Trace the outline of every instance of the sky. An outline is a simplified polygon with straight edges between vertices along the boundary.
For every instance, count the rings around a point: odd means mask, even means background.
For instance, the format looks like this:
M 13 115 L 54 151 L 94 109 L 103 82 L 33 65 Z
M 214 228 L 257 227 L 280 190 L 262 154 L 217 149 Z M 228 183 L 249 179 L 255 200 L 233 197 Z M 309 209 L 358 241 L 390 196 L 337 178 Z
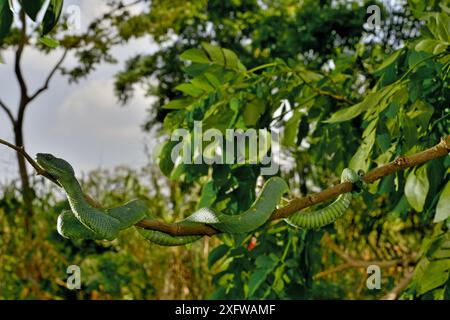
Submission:
M 27 110 L 24 127 L 25 145 L 28 152 L 33 156 L 39 152 L 50 153 L 68 160 L 74 167 L 77 172 L 86 172 L 99 168 L 106 168 L 110 169 L 123 164 L 136 168 L 143 166 L 147 161 L 145 146 L 152 150 L 152 135 L 142 131 L 141 126 L 145 120 L 152 97 L 145 97 L 142 90 L 138 90 L 134 98 L 125 107 L 119 103 L 113 92 L 114 75 L 122 69 L 126 60 L 138 53 L 145 54 L 153 52 L 158 48 L 149 38 L 130 41 L 127 45 L 114 48 L 111 52 L 118 60 L 117 65 L 102 64 L 91 74 L 77 84 L 69 84 L 67 78 L 57 73 L 50 84 L 49 89 L 30 104 Z M 31 93 L 42 84 L 52 66 L 62 53 L 60 50 L 48 55 L 43 54 L 35 50 L 28 49 L 23 52 L 22 68 Z M 16 114 L 19 95 L 19 87 L 13 71 L 13 51 L 2 53 L 4 63 L 0 67 L 0 97 Z M 64 4 L 63 13 L 73 10 L 73 4 L 79 7 L 81 25 L 84 29 L 92 19 L 107 9 L 103 1 L 74 0 L 70 1 L 66 0 Z M 16 155 L 11 149 L 0 145 L 0 184 L 17 177 Z M 14 138 L 11 126 L 4 112 L 0 111 L 0 138 L 13 142 Z M 74 58 L 69 56 L 64 65 L 68 66 L 76 64 Z M 134 10 L 142 9 L 135 6 Z

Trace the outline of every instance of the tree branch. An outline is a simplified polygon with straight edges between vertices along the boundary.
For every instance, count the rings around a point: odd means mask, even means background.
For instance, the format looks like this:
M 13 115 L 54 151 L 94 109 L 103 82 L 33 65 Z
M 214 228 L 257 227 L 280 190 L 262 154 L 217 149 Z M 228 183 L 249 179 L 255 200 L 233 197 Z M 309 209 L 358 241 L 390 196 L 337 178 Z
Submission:
M 437 158 L 447 155 L 450 151 L 450 135 L 442 139 L 438 144 L 426 150 L 407 157 L 402 156 L 388 164 L 375 168 L 365 175 L 363 179 L 367 183 L 371 183 L 383 177 L 407 168 L 419 165 Z M 270 221 L 284 218 L 303 209 L 334 198 L 341 194 L 352 191 L 353 186 L 350 182 L 345 182 L 329 188 L 321 192 L 309 195 L 303 198 L 294 198 L 285 206 L 273 211 Z M 181 226 L 176 223 L 167 223 L 162 221 L 143 219 L 135 225 L 145 229 L 160 231 L 167 233 L 173 236 L 188 235 L 205 235 L 210 236 L 219 233 L 219 231 L 205 224 L 201 224 L 193 226 Z M 0 143 L 10 147 L 24 155 L 37 172 L 52 181 L 56 183 L 55 179 L 48 174 L 44 172 L 34 160 L 20 147 L 15 146 L 0 139 Z M 87 196 L 85 196 L 92 205 L 98 207 L 100 206 Z
M 411 280 L 414 274 L 415 273 L 411 270 L 406 270 L 404 276 L 394 288 L 388 293 L 379 300 L 396 300 L 400 293 L 402 293 L 405 288 L 407 287 Z
M 400 279 L 397 285 L 388 293 L 381 298 L 381 300 L 395 300 L 398 296 L 406 287 L 409 283 L 413 275 L 412 268 L 407 268 L 414 260 L 416 255 L 413 254 L 402 259 L 387 260 L 381 261 L 368 261 L 355 259 L 339 248 L 330 238 L 329 234 L 325 234 L 322 239 L 323 242 L 344 261 L 344 263 L 324 271 L 318 273 L 313 276 L 314 281 L 315 280 L 322 278 L 331 274 L 352 268 L 366 268 L 371 265 L 376 265 L 381 268 L 385 268 L 397 266 L 401 266 L 406 267 L 404 277 Z
M 50 82 L 55 73 L 59 68 L 65 59 L 68 52 L 68 51 L 67 47 L 64 51 L 63 55 L 61 57 L 52 69 L 45 81 L 43 86 L 37 90 L 34 94 L 29 97 L 29 102 L 33 100 L 40 94 L 46 90 L 47 90 Z
M 355 259 L 346 253 L 342 250 L 333 242 L 328 234 L 325 234 L 322 239 L 322 240 L 327 246 L 347 263 L 351 267 L 357 267 L 355 268 L 363 267 L 361 268 L 367 267 L 371 265 L 377 265 L 380 267 L 389 267 L 401 264 L 405 264 L 407 261 L 400 259 L 385 261 L 387 260 L 379 261 L 368 261 Z
M 344 96 L 338 95 L 333 93 L 329 91 L 323 90 L 312 85 L 310 82 L 303 78 L 303 77 L 300 72 L 296 72 L 295 75 L 299 78 L 309 87 L 315 92 L 319 95 L 324 96 L 328 96 L 335 100 L 344 102 L 351 105 L 355 103 Z
M 22 100 L 28 100 L 27 86 L 22 72 L 20 64 L 24 48 L 27 41 L 26 28 L 26 20 L 25 13 L 22 9 L 20 13 L 20 18 L 22 23 L 21 34 L 21 38 L 19 43 L 18 48 L 15 54 L 15 61 L 14 70 L 19 84 L 22 97 Z
M 386 268 L 394 266 L 403 265 L 408 265 L 414 259 L 414 255 L 409 256 L 404 259 L 399 259 L 378 261 L 374 260 L 370 261 L 360 260 L 354 258 L 349 255 L 342 250 L 333 242 L 328 234 L 325 234 L 322 239 L 323 242 L 345 262 L 345 263 L 324 271 L 316 274 L 313 279 L 318 279 L 327 275 L 351 268 L 366 268 L 371 265 L 376 265 L 382 268 Z
M 448 154 L 450 151 L 450 136 L 441 139 L 440 143 L 426 150 L 407 157 L 402 156 L 387 164 L 376 168 L 366 174 L 363 179 L 367 183 L 371 183 L 384 177 L 400 170 L 404 170 L 410 167 L 416 166 Z M 348 182 L 344 182 L 320 192 L 309 195 L 303 198 L 296 198 L 292 200 L 285 206 L 274 211 L 271 218 L 273 220 L 285 218 L 294 213 L 303 209 L 317 204 L 338 196 L 338 195 L 352 191 L 352 184 Z
M 24 157 L 30 164 L 35 170 L 38 175 L 41 175 L 48 179 L 59 186 L 61 186 L 57 180 L 51 175 L 40 167 L 34 160 L 25 150 L 23 146 L 17 146 L 10 143 L 4 140 L 0 139 L 0 144 L 2 144 L 11 148 L 15 150 L 19 153 L 24 156 Z
M 344 263 L 337 266 L 324 271 L 318 273 L 313 276 L 313 279 L 316 280 L 324 277 L 334 273 L 340 272 L 344 270 L 352 268 L 352 267 L 353 266 L 348 263 Z
M 0 106 L 6 113 L 13 126 L 15 126 L 15 120 L 13 115 L 11 111 L 7 106 L 1 99 L 0 101 Z

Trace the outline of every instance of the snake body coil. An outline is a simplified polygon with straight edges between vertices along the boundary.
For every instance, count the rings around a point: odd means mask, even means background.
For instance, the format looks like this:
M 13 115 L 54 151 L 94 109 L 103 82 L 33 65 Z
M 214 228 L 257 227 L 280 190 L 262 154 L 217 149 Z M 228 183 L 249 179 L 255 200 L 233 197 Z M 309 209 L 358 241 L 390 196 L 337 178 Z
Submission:
M 156 220 L 156 218 L 150 214 L 148 209 L 143 202 L 136 200 L 129 202 L 122 206 L 110 209 L 100 209 L 92 207 L 85 199 L 80 185 L 75 176 L 72 166 L 66 161 L 49 154 L 37 154 L 36 158 L 39 165 L 59 182 L 65 191 L 71 208 L 61 213 L 58 218 L 57 229 L 62 236 L 72 239 L 91 239 L 98 240 L 103 239 L 112 240 L 116 238 L 121 230 L 127 229 L 143 219 Z M 180 226 L 206 224 L 222 232 L 233 233 L 248 233 L 265 224 L 281 199 L 283 194 L 290 191 L 285 181 L 278 177 L 272 177 L 264 185 L 258 197 L 248 210 L 238 215 L 227 215 L 208 208 L 202 208 L 183 220 L 175 223 Z M 203 235 L 181 236 L 172 236 L 163 232 L 138 228 L 139 233 L 150 241 L 162 245 L 183 245 L 200 239 Z
M 299 212 L 295 213 L 285 220 L 290 225 L 298 228 L 307 229 L 316 229 L 331 223 L 333 222 L 342 216 L 350 205 L 352 198 L 352 193 L 348 192 L 341 195 L 332 203 L 325 208 L 315 211 L 303 213 Z M 341 182 L 349 182 L 357 184 L 360 188 L 365 188 L 361 178 L 362 172 L 358 173 L 346 167 L 341 174 Z
M 144 203 L 139 200 L 133 200 L 121 206 L 109 209 L 100 209 L 92 207 L 86 200 L 80 185 L 75 176 L 72 166 L 67 162 L 50 154 L 37 154 L 37 163 L 61 184 L 66 193 L 71 209 L 63 212 L 59 215 L 57 223 L 57 230 L 64 237 L 72 239 L 90 239 L 99 240 L 104 239 L 111 240 L 116 239 L 120 231 L 131 227 L 143 219 L 156 220 Z M 209 208 L 201 208 L 185 219 L 175 223 L 178 227 L 206 224 L 224 233 L 249 233 L 260 227 L 266 223 L 284 194 L 290 191 L 284 180 L 278 177 L 271 177 L 264 185 L 259 195 L 249 209 L 239 215 L 229 215 L 217 212 Z M 289 224 L 296 227 L 307 229 L 319 228 L 334 221 L 344 214 L 352 199 L 352 193 L 346 193 L 339 196 L 337 200 L 325 208 L 317 211 L 305 213 L 298 212 L 286 219 Z M 138 227 L 138 232 L 148 240 L 157 244 L 167 246 L 183 245 L 200 239 L 203 235 L 174 236 L 160 231 L 143 229 Z M 362 185 L 361 175 L 350 169 L 344 169 L 341 178 L 341 182 L 350 182 Z

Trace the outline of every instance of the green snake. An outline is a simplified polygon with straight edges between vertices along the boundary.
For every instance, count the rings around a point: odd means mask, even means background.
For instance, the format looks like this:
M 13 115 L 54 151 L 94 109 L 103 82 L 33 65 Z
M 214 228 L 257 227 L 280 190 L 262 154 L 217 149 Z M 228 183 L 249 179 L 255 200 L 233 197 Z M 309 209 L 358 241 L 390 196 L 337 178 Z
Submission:
M 65 210 L 57 218 L 57 229 L 59 234 L 66 238 L 73 239 L 112 240 L 118 237 L 119 232 L 133 226 L 143 219 L 156 220 L 146 205 L 140 200 L 134 200 L 118 207 L 105 209 L 95 208 L 86 201 L 84 194 L 71 165 L 66 161 L 49 154 L 38 153 L 36 157 L 37 164 L 59 182 L 66 194 L 71 210 Z M 249 209 L 237 215 L 227 215 L 208 208 L 201 208 L 186 218 L 174 224 L 181 226 L 209 225 L 220 232 L 229 233 L 250 233 L 266 223 L 284 194 L 289 192 L 289 188 L 286 182 L 280 177 L 270 177 L 263 186 L 260 193 Z M 290 224 L 302 228 L 316 228 L 332 222 L 341 216 L 350 203 L 351 193 L 346 193 L 328 207 L 313 213 L 297 213 L 285 220 Z M 174 246 L 183 245 L 200 239 L 204 235 L 193 235 L 173 236 L 164 232 L 136 227 L 140 234 L 148 240 L 159 245 L 168 246 Z M 352 170 L 345 169 L 340 180 L 355 183 L 361 182 L 361 177 Z
M 316 229 L 331 223 L 333 222 L 342 216 L 350 205 L 352 198 L 352 192 L 348 192 L 340 195 L 335 201 L 326 207 L 318 210 L 304 213 L 302 212 L 298 212 L 285 219 L 286 222 L 292 226 L 304 229 Z M 356 185 L 360 190 L 367 188 L 362 179 L 364 172 L 360 170 L 358 173 L 351 169 L 345 168 L 341 175 L 341 183 L 346 182 L 350 182 Z
M 116 238 L 121 230 L 127 229 L 143 219 L 156 220 L 144 203 L 139 200 L 135 200 L 118 207 L 110 209 L 103 209 L 95 208 L 86 201 L 80 185 L 76 178 L 72 166 L 66 161 L 49 154 L 40 154 L 36 156 L 37 163 L 60 183 L 66 193 L 71 209 L 63 212 L 58 216 L 57 231 L 64 237 L 72 239 L 92 239 L 97 240 L 101 239 L 112 240 Z M 249 209 L 239 215 L 229 215 L 217 212 L 208 208 L 202 208 L 183 220 L 176 223 L 180 226 L 189 226 L 201 224 L 206 224 L 222 232 L 233 233 L 246 233 L 251 232 L 266 223 L 282 197 L 289 189 L 285 181 L 278 177 L 271 177 L 263 186 L 259 195 Z M 150 241 L 160 245 L 183 245 L 200 239 L 203 235 L 177 236 L 172 236 L 163 232 L 138 228 L 139 233 Z

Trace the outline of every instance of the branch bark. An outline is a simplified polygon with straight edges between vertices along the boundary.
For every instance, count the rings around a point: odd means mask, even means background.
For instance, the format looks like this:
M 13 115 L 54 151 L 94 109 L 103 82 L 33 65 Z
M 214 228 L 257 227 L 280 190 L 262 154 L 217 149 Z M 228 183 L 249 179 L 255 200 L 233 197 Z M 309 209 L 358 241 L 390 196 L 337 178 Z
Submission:
M 398 297 L 410 283 L 414 274 L 413 270 L 406 270 L 404 276 L 392 290 L 387 294 L 380 299 L 381 300 L 396 300 Z
M 26 20 L 25 13 L 22 9 L 20 13 L 20 18 L 22 25 L 21 32 L 21 36 L 19 44 L 15 54 L 15 60 L 14 69 L 16 76 L 20 89 L 22 96 L 26 100 L 28 99 L 27 90 L 27 86 L 20 65 L 23 52 L 25 45 L 27 41 L 26 28 Z
M 367 183 L 372 183 L 379 179 L 398 171 L 407 169 L 407 168 L 420 165 L 424 163 L 448 154 L 450 151 L 450 136 L 441 139 L 440 143 L 426 150 L 407 157 L 402 156 L 387 164 L 376 168 L 367 173 L 364 177 L 364 181 Z M 352 190 L 352 184 L 348 182 L 342 183 L 318 193 L 311 194 L 303 198 L 297 198 L 292 200 L 285 206 L 279 209 L 276 209 L 272 215 L 271 220 L 273 220 L 285 218 L 297 211 L 320 203 Z
M 0 143 L 13 149 L 23 156 L 30 164 L 35 170 L 38 175 L 42 175 L 43 176 L 52 182 L 58 185 L 59 186 L 61 186 L 57 180 L 51 175 L 41 168 L 34 160 L 25 150 L 23 146 L 17 146 L 8 142 L 4 140 L 0 139 Z
M 65 49 L 64 52 L 51 71 L 47 77 L 42 87 L 39 88 L 34 94 L 30 96 L 28 102 L 30 102 L 33 100 L 43 92 L 48 89 L 50 81 L 65 59 L 69 49 Z
M 440 143 L 430 148 L 418 153 L 406 157 L 402 156 L 387 164 L 376 168 L 372 170 L 364 176 L 365 183 L 371 183 L 383 177 L 407 168 L 420 165 L 424 163 L 446 155 L 450 152 L 450 135 L 441 139 Z M 303 209 L 334 198 L 341 194 L 352 191 L 353 184 L 346 182 L 329 188 L 321 192 L 312 194 L 302 198 L 294 198 L 285 206 L 278 209 L 274 210 L 270 219 L 271 221 L 285 218 L 294 213 Z M 210 236 L 219 233 L 219 231 L 207 225 L 185 226 L 181 226 L 176 223 L 168 223 L 161 221 L 143 219 L 135 225 L 145 229 L 160 231 L 167 233 L 173 236 L 188 235 L 205 235 Z M 31 163 L 38 173 L 55 182 L 53 178 L 46 173 L 37 165 L 29 155 L 25 158 Z M 24 155 L 26 154 L 25 150 L 0 139 L 0 143 L 10 147 Z M 99 207 L 99 205 L 87 196 L 87 200 L 94 206 Z M 385 263 L 380 261 L 380 264 Z
M 17 117 L 13 123 L 15 140 L 15 146 L 24 146 L 23 127 L 23 123 L 25 108 L 29 101 L 28 90 L 27 86 L 21 67 L 21 62 L 24 49 L 28 41 L 27 32 L 27 27 L 26 18 L 24 10 L 20 10 L 20 19 L 22 24 L 20 38 L 17 49 L 15 53 L 14 70 L 20 89 L 20 98 Z M 17 159 L 22 188 L 22 192 L 26 210 L 26 214 L 24 218 L 25 228 L 27 231 L 31 231 L 29 220 L 34 214 L 32 204 L 35 195 L 30 185 L 29 177 L 26 165 L 26 159 L 20 152 L 17 155 Z
M 389 292 L 379 299 L 382 300 L 395 300 L 403 290 L 407 287 L 411 280 L 413 275 L 413 268 L 410 266 L 413 262 L 416 256 L 416 254 L 409 255 L 402 259 L 387 260 L 381 261 L 368 261 L 356 259 L 352 257 L 338 247 L 332 240 L 328 234 L 325 234 L 322 239 L 325 244 L 345 262 L 337 266 L 318 273 L 313 276 L 313 279 L 316 280 L 335 273 L 352 268 L 366 268 L 371 265 L 376 265 L 381 268 L 385 268 L 397 266 L 401 266 L 404 267 L 404 274 L 395 287 Z
M 308 86 L 315 92 L 319 95 L 324 96 L 328 96 L 335 100 L 344 102 L 351 105 L 355 103 L 354 102 L 343 96 L 335 94 L 331 92 L 315 87 L 308 81 L 299 73 L 295 73 L 295 75 L 299 78 Z

